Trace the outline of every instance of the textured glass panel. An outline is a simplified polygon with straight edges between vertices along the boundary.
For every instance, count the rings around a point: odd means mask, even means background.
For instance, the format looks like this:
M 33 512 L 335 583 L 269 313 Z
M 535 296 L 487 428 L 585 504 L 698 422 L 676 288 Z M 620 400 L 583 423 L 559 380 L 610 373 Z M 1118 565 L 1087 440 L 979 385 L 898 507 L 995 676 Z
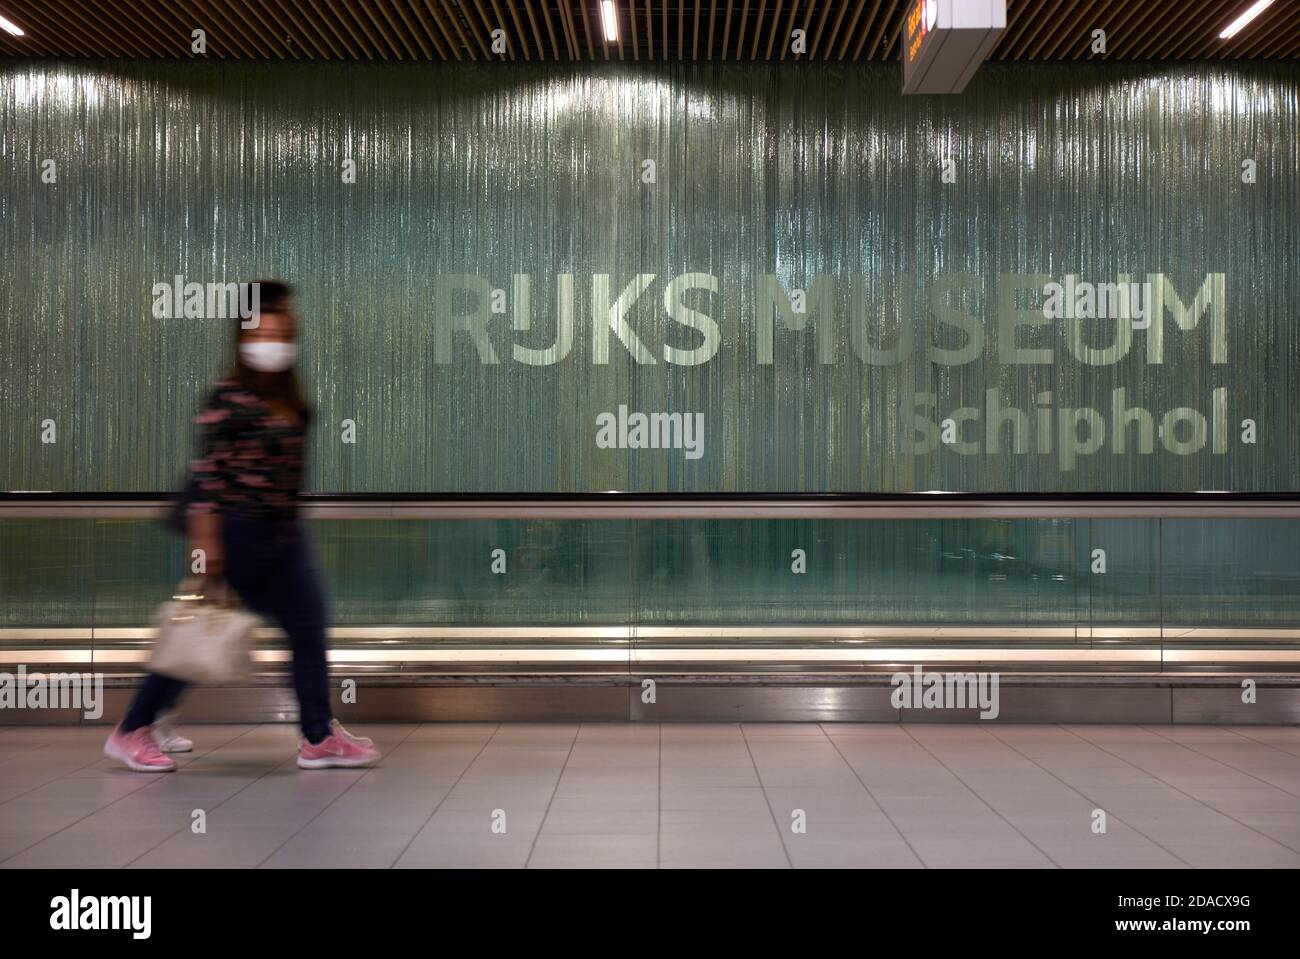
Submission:
M 95 552 L 96 520 L 48 519 L 30 520 L 0 519 L 0 627 L 92 626 L 96 599 L 95 581 L 96 577 Z
M 821 624 L 1073 626 L 1077 618 L 1077 569 L 1072 565 L 1074 524 L 1067 521 L 864 520 L 706 521 L 642 521 L 637 528 L 638 614 L 644 624 Z M 797 550 L 803 553 L 805 572 L 794 572 L 800 561 Z
M 335 625 L 517 625 L 626 623 L 632 615 L 630 524 L 618 521 L 563 522 L 553 521 L 333 521 L 307 524 L 325 579 Z M 183 542 L 158 522 L 133 520 L 58 520 L 0 520 L 0 626 L 138 626 L 149 622 L 154 611 L 186 573 L 188 559 Z M 492 573 L 493 551 L 501 550 L 505 573 Z
M 633 614 L 630 524 L 619 521 L 357 521 L 316 522 L 311 527 L 327 577 L 337 625 L 594 625 L 627 623 Z
M 1155 647 L 1160 646 L 1162 617 L 1160 574 L 1161 520 L 1090 520 L 1078 520 L 1077 567 L 1080 571 L 1081 635 L 1092 639 L 1094 644 L 1121 643 Z
M 1300 522 L 1283 520 L 998 520 L 327 521 L 308 524 L 325 574 L 334 626 L 488 627 L 481 640 L 499 648 L 531 640 L 492 637 L 491 626 L 637 626 L 639 644 L 675 643 L 655 628 L 789 626 L 779 642 L 840 644 L 836 634 L 799 638 L 802 627 L 864 627 L 862 641 L 919 646 L 1100 647 L 1286 649 L 1300 646 Z M 87 639 L 38 633 L 53 627 L 135 627 L 145 625 L 185 568 L 182 542 L 152 520 L 0 520 L 0 628 L 38 630 L 3 639 L 5 649 L 86 645 Z M 402 648 L 441 644 L 441 637 L 387 640 L 396 659 Z M 764 639 L 721 633 L 711 639 L 733 647 L 762 646 Z M 137 646 L 140 641 L 98 635 L 94 647 Z M 1092 572 L 1094 549 L 1106 550 L 1106 572 Z M 492 573 L 493 551 L 501 549 L 506 573 Z M 803 550 L 807 572 L 794 573 L 795 550 Z M 560 633 L 554 642 L 593 642 Z
M 548 64 L 416 70 L 376 64 L 76 64 L 6 61 L 0 71 L 0 489 L 155 491 L 174 487 L 189 444 L 188 418 L 203 387 L 227 362 L 229 322 L 153 318 L 153 285 L 179 276 L 202 284 L 277 275 L 300 284 L 305 317 L 303 372 L 321 416 L 309 485 L 319 491 L 535 491 L 1300 490 L 1300 326 L 1292 317 L 1300 295 L 1300 80 L 1292 64 L 987 65 L 963 96 L 901 98 L 894 66 L 674 64 L 556 70 Z M 1044 283 L 1071 275 L 1093 283 L 1161 277 L 1198 324 L 1185 332 L 1166 309 L 1147 331 L 1108 321 L 1084 322 L 1072 352 L 1070 322 L 1010 326 L 1034 318 Z M 597 415 L 628 410 L 703 414 L 703 454 L 597 445 Z M 757 283 L 765 274 L 808 293 L 808 310 L 774 326 L 768 363 Z M 573 275 L 573 345 L 529 366 L 515 355 L 557 343 L 559 275 Z M 966 417 L 959 442 L 913 450 L 917 398 L 932 433 L 946 416 Z M 653 277 L 627 310 L 623 339 L 609 328 L 607 308 L 641 274 Z M 689 314 L 665 312 L 665 294 L 717 321 L 716 351 Z M 669 283 L 692 273 L 716 278 L 718 290 L 676 289 Z M 1079 358 L 1115 342 L 1129 346 L 1113 363 Z M 455 316 L 478 309 L 482 335 L 456 328 Z M 355 446 L 337 441 L 344 418 L 359 425 Z M 477 277 L 474 297 L 438 277 Z M 486 292 L 504 290 L 506 313 L 491 313 Z M 1245 418 L 1257 421 L 1257 444 L 1239 442 Z M 59 443 L 40 442 L 45 419 L 56 421 Z M 1242 183 L 1242 159 L 1256 161 L 1256 183 Z M 531 277 L 526 312 L 515 276 Z M 42 180 L 43 160 L 56 161 L 57 181 Z M 705 348 L 693 366 L 678 352 Z
M 157 607 L 171 596 L 176 584 L 188 574 L 190 561 L 185 542 L 158 522 L 131 520 L 100 520 L 95 523 L 95 576 L 92 586 L 95 598 L 94 625 L 99 627 L 138 626 L 150 622 Z
M 1260 644 L 1300 646 L 1300 522 L 1269 520 L 1164 520 L 1163 525 L 1163 582 L 1166 610 L 1166 646 L 1221 644 L 1230 646 Z

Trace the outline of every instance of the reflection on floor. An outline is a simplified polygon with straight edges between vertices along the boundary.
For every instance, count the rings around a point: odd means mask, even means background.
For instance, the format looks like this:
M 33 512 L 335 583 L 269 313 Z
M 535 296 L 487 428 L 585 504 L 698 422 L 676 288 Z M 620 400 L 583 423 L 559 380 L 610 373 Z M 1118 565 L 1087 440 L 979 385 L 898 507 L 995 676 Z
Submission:
M 0 727 L 0 865 L 7 867 L 577 867 L 1300 867 L 1300 727 L 671 724 L 426 724 L 357 726 L 387 753 L 382 765 L 370 770 L 299 771 L 293 763 L 296 731 L 287 725 L 189 727 L 197 748 L 176 773 L 151 777 L 118 769 L 99 755 L 105 728 Z M 206 832 L 192 830 L 196 809 L 204 811 Z

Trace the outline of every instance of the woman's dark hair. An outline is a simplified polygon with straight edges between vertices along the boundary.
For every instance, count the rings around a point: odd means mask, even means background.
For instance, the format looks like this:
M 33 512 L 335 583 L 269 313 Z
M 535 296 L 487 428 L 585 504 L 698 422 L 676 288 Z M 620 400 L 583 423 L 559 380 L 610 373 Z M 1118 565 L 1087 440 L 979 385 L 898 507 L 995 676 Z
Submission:
M 245 334 L 244 321 L 240 318 L 237 322 L 231 377 L 262 400 L 283 405 L 297 412 L 302 419 L 306 420 L 310 411 L 302 397 L 294 368 L 278 372 L 266 372 L 254 370 L 243 362 L 239 348 Z M 294 295 L 294 288 L 286 283 L 274 280 L 258 280 L 253 283 L 258 295 L 259 313 L 279 313 L 287 310 Z

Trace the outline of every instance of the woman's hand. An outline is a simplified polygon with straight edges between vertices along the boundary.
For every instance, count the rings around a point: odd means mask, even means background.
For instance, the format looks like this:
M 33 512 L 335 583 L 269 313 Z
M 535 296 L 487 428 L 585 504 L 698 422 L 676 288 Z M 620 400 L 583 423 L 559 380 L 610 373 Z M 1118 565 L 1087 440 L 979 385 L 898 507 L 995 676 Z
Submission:
M 191 516 L 188 523 L 188 537 L 192 559 L 194 550 L 202 550 L 204 575 L 210 578 L 216 578 L 224 575 L 224 557 L 222 543 L 220 514 L 213 512 L 198 514 Z

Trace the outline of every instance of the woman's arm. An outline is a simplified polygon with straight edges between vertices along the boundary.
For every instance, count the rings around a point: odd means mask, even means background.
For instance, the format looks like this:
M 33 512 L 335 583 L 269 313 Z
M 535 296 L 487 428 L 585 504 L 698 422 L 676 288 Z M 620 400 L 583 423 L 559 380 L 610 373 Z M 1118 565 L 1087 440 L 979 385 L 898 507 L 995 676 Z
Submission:
M 221 515 L 216 511 L 204 513 L 190 513 L 187 520 L 187 530 L 191 555 L 196 548 L 204 551 L 206 575 L 216 577 L 224 574 L 224 559 L 221 536 Z
M 204 556 L 206 575 L 219 577 L 225 571 L 221 532 L 221 512 L 223 500 L 233 486 L 231 460 L 236 429 L 236 411 L 219 389 L 213 393 L 194 421 L 200 432 L 200 457 L 191 463 L 191 472 L 196 482 L 196 493 L 187 510 L 186 521 L 190 550 L 201 549 Z

